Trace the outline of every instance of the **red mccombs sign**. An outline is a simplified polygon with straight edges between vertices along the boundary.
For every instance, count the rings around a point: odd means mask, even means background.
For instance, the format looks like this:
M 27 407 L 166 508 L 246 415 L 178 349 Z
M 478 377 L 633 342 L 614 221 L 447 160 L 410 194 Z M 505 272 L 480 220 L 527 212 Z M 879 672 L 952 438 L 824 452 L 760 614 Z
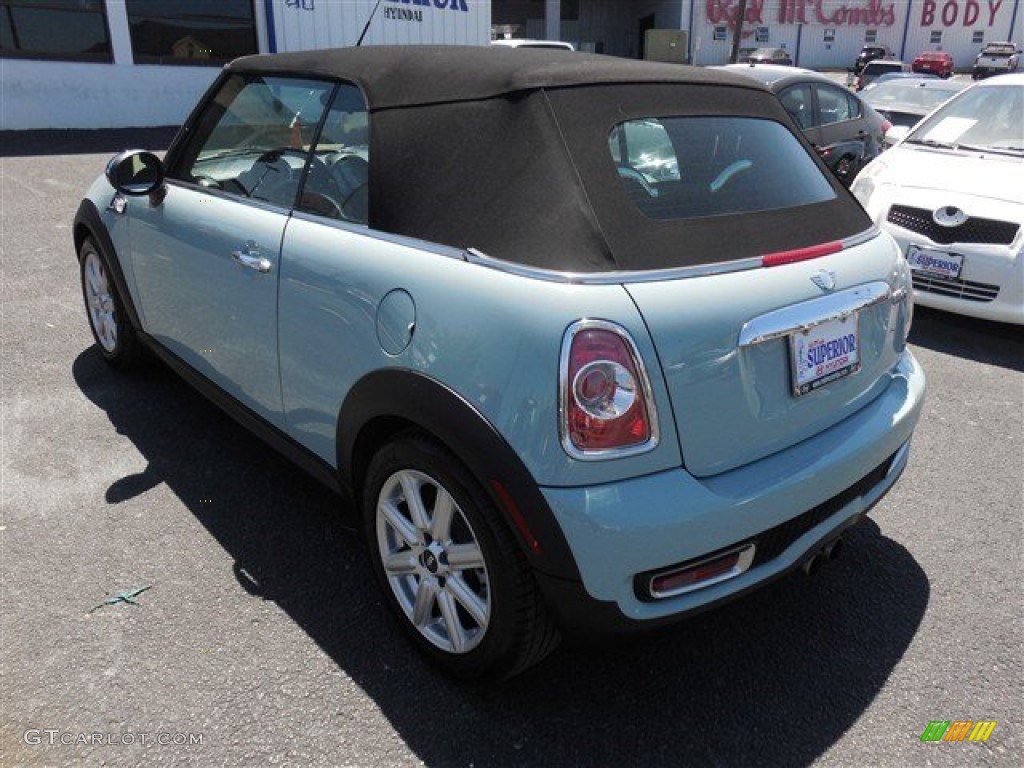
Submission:
M 781 0 L 775 22 L 781 24 L 817 24 L 829 26 L 893 26 L 896 22 L 895 2 L 882 0 L 861 0 L 857 2 L 845 2 L 833 0 Z M 981 23 L 991 28 L 1005 0 L 922 0 L 919 26 L 930 27 L 940 24 L 946 27 L 958 26 L 971 27 Z M 731 28 L 735 27 L 739 9 L 739 0 L 705 0 L 707 21 L 715 25 L 725 24 Z M 753 25 L 765 23 L 765 0 L 748 0 L 743 23 Z

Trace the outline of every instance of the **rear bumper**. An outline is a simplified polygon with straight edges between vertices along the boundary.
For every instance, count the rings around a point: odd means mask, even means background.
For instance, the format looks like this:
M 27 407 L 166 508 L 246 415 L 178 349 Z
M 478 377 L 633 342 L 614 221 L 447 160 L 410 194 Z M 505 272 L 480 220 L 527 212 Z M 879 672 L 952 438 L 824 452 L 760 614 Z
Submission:
M 891 489 L 907 464 L 910 437 L 919 417 L 925 390 L 924 374 L 908 350 L 894 371 L 886 391 L 863 409 L 827 431 L 779 453 L 736 470 L 699 480 L 679 469 L 601 486 L 541 489 L 563 530 L 579 568 L 583 583 L 540 578 L 541 585 L 555 614 L 565 626 L 590 633 L 617 633 L 659 625 L 740 596 L 787 573 L 859 519 Z M 692 592 L 656 601 L 640 599 L 634 582 L 637 574 L 693 560 L 736 544 L 753 541 L 763 553 L 747 571 L 731 579 Z

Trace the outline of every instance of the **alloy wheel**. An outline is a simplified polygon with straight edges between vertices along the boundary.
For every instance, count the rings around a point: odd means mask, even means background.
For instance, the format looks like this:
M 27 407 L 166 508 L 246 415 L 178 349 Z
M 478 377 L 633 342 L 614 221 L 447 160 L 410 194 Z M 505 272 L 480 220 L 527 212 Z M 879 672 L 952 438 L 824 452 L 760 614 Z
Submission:
M 469 653 L 484 639 L 492 615 L 492 597 L 486 562 L 479 542 L 468 520 L 451 494 L 436 480 L 421 471 L 406 469 L 394 473 L 384 483 L 379 493 L 376 512 L 376 537 L 385 576 L 405 616 L 422 636 L 439 649 L 454 654 Z
M 95 251 L 88 251 L 85 256 L 82 273 L 87 307 L 91 325 L 97 340 L 106 352 L 113 353 L 117 348 L 118 340 L 116 308 L 110 286 L 107 271 L 101 259 Z

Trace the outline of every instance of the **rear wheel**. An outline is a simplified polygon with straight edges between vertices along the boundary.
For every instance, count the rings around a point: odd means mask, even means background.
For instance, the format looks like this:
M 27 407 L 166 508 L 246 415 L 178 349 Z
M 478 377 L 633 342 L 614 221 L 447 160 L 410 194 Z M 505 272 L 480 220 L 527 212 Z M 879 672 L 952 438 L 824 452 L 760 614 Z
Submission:
M 91 238 L 86 238 L 79 251 L 80 273 L 83 296 L 93 337 L 106 362 L 115 368 L 126 369 L 137 364 L 142 355 L 142 348 L 125 310 L 125 306 L 112 275 L 108 259 Z
M 541 660 L 557 645 L 558 636 L 546 612 L 524 556 L 495 507 L 468 470 L 443 447 L 425 437 L 406 435 L 383 447 L 371 462 L 364 485 L 365 527 L 375 571 L 388 600 L 407 632 L 429 658 L 450 672 L 462 678 L 508 677 Z

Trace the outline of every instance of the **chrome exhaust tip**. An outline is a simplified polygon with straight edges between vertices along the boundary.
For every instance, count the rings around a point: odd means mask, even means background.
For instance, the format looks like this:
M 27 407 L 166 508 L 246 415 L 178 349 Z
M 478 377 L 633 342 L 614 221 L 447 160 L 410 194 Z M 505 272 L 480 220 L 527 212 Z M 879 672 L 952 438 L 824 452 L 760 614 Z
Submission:
M 836 560 L 841 554 L 843 547 L 843 538 L 837 538 L 826 546 L 823 552 L 823 558 L 827 559 L 831 561 Z
M 806 560 L 801 567 L 805 575 L 812 576 L 816 574 L 820 567 L 821 561 L 822 559 L 818 552 L 816 553 Z

